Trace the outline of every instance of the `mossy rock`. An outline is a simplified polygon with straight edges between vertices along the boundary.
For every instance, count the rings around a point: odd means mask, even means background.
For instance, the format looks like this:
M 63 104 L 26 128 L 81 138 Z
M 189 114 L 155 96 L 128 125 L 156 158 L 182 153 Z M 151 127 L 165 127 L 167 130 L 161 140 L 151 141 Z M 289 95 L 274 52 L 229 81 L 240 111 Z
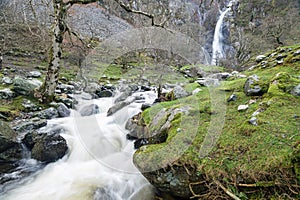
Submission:
M 269 97 L 270 96 L 281 96 L 285 95 L 290 94 L 294 91 L 293 90 L 297 85 L 300 81 L 294 78 L 286 72 L 280 72 L 276 74 L 271 80 L 268 92 Z

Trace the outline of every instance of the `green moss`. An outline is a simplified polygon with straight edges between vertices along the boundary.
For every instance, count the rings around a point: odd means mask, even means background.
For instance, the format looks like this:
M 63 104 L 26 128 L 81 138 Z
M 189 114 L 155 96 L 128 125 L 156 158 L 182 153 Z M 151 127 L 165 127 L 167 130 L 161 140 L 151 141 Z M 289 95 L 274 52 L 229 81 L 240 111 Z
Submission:
M 199 152 L 214 115 L 218 115 L 217 111 L 212 111 L 210 89 L 202 87 L 203 91 L 199 94 L 175 101 L 158 104 L 143 112 L 143 116 L 146 124 L 150 124 L 154 116 L 163 108 L 169 109 L 178 106 L 186 106 L 190 108 L 188 114 L 182 114 L 174 119 L 168 132 L 168 137 L 165 143 L 145 146 L 135 153 L 135 162 L 144 161 L 137 167 L 146 167 L 148 162 L 156 162 L 168 164 L 170 156 L 184 150 L 182 154 L 178 155 L 177 163 L 192 163 L 197 166 L 198 172 L 208 177 L 226 181 L 230 184 L 236 181 L 238 176 L 241 183 L 246 183 L 256 185 L 254 190 L 237 187 L 235 194 L 243 194 L 249 199 L 264 199 L 279 198 L 280 192 L 276 193 L 275 182 L 285 186 L 289 184 L 294 184 L 296 179 L 299 183 L 299 145 L 295 151 L 294 144 L 300 141 L 299 129 L 300 103 L 300 98 L 289 94 L 291 88 L 300 83 L 296 77 L 300 75 L 300 63 L 291 64 L 279 65 L 271 68 L 259 69 L 244 72 L 248 76 L 256 74 L 261 78 L 263 86 L 269 93 L 259 97 L 248 97 L 243 92 L 243 87 L 246 79 L 238 79 L 222 82 L 221 86 L 217 89 L 226 92 L 225 97 L 227 98 L 234 92 L 238 97 L 237 101 L 226 103 L 226 110 L 225 123 L 220 136 L 213 139 L 218 140 L 209 155 L 203 158 L 199 158 Z M 257 116 L 258 127 L 250 124 L 249 120 L 257 109 L 261 111 Z M 249 104 L 249 109 L 243 112 L 238 112 L 237 107 L 242 104 L 248 104 L 251 99 L 255 103 Z M 186 86 L 193 89 L 195 85 Z M 290 190 L 285 190 L 291 195 Z M 144 156 L 148 159 L 140 159 Z

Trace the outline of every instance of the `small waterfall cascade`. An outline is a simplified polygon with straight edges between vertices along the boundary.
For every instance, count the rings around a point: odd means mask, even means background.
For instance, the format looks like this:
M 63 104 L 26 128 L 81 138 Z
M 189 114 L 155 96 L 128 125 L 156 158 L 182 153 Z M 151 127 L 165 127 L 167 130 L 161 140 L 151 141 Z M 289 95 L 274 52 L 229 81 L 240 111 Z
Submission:
M 214 36 L 212 47 L 212 54 L 211 65 L 217 65 L 217 63 L 220 58 L 224 58 L 225 56 L 223 48 L 223 41 L 224 37 L 222 33 L 222 28 L 224 19 L 226 15 L 231 9 L 232 3 L 235 1 L 230 1 L 225 10 L 221 12 L 219 18 L 215 27 Z
M 16 184 L 13 188 L 0 195 L 0 199 L 7 200 L 109 200 L 149 200 L 153 199 L 153 188 L 135 167 L 131 160 L 134 153 L 134 147 L 133 142 L 126 140 L 126 135 L 125 124 L 129 118 L 140 112 L 142 103 L 152 103 L 156 97 L 155 91 L 133 93 L 143 100 L 136 101 L 127 106 L 110 116 L 107 116 L 108 109 L 114 105 L 115 98 L 103 98 L 95 100 L 88 100 L 78 99 L 80 107 L 92 104 L 96 104 L 99 108 L 99 113 L 94 115 L 82 117 L 77 111 L 72 110 L 70 117 L 49 120 L 46 129 L 51 129 L 59 127 L 66 131 L 61 135 L 66 139 L 69 149 L 69 153 L 65 157 L 54 163 L 49 164 L 44 168 L 22 181 L 22 184 Z

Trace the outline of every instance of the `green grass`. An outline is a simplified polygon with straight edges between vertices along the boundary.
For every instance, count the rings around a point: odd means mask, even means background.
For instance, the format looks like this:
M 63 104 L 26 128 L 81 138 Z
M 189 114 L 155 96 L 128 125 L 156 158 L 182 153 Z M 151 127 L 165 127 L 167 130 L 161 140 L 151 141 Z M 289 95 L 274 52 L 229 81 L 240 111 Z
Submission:
M 211 179 L 217 179 L 231 186 L 239 176 L 239 183 L 248 184 L 256 184 L 255 188 L 247 188 L 239 187 L 235 193 L 239 195 L 246 195 L 248 199 L 279 198 L 283 191 L 295 196 L 289 189 L 299 190 L 299 186 L 294 186 L 300 183 L 299 166 L 295 162 L 299 156 L 299 150 L 296 154 L 295 146 L 300 140 L 300 123 L 299 119 L 300 113 L 300 98 L 290 94 L 291 88 L 300 84 L 300 80 L 296 77 L 300 76 L 300 62 L 262 69 L 258 68 L 253 71 L 246 71 L 245 75 L 257 74 L 265 85 L 269 88 L 268 92 L 261 97 L 249 97 L 242 92 L 246 79 L 237 79 L 223 82 L 217 90 L 225 92 L 226 99 L 234 92 L 238 97 L 237 101 L 226 103 L 226 110 L 225 123 L 220 136 L 211 152 L 204 158 L 199 158 L 199 152 L 214 115 L 219 115 L 217 111 L 212 110 L 210 90 L 203 87 L 203 91 L 195 95 L 175 101 L 158 104 L 143 112 L 142 116 L 150 131 L 154 131 L 162 125 L 166 116 L 162 119 L 162 123 L 155 127 L 151 127 L 151 123 L 156 114 L 163 109 L 169 110 L 186 106 L 189 106 L 189 114 L 183 114 L 175 118 L 167 132 L 168 137 L 165 143 L 148 145 L 135 152 L 135 163 L 141 168 L 147 168 L 150 163 L 163 163 L 166 167 L 170 162 L 170 158 L 176 157 L 176 163 L 193 163 L 198 169 L 198 173 L 203 174 Z M 251 125 L 248 121 L 253 113 L 259 109 L 264 110 L 257 116 L 258 126 Z M 251 100 L 256 100 L 253 104 L 249 105 L 249 109 L 243 112 L 238 112 L 237 107 L 242 104 L 247 104 Z M 186 86 L 190 91 L 198 86 L 194 84 Z M 281 192 L 276 193 L 279 187 Z M 274 84 L 278 87 L 272 88 Z M 258 188 L 265 188 L 257 191 Z

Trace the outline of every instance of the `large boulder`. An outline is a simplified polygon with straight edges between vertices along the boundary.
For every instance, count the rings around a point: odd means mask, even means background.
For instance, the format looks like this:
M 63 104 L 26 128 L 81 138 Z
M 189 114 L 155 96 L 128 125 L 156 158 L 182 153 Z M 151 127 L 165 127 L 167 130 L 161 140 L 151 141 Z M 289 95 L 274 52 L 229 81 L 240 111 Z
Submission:
M 27 133 L 22 141 L 31 152 L 31 154 L 32 158 L 37 160 L 43 162 L 47 163 L 54 162 L 63 157 L 67 153 L 68 149 L 68 147 L 65 139 L 61 136 L 59 135 L 65 130 L 61 129 L 55 129 L 55 130 L 48 132 L 38 132 L 40 133 L 33 131 Z
M 34 94 L 34 90 L 42 85 L 42 84 L 39 80 L 33 79 L 34 80 L 30 80 L 23 78 L 19 77 L 15 77 L 13 83 L 14 81 L 14 85 L 13 90 L 14 91 L 19 94 L 22 95 L 28 96 L 32 96 Z
M 17 142 L 17 135 L 10 127 L 6 122 L 0 121 L 0 174 L 3 173 L 7 172 L 16 167 L 14 163 L 22 158 L 22 149 L 21 145 Z

